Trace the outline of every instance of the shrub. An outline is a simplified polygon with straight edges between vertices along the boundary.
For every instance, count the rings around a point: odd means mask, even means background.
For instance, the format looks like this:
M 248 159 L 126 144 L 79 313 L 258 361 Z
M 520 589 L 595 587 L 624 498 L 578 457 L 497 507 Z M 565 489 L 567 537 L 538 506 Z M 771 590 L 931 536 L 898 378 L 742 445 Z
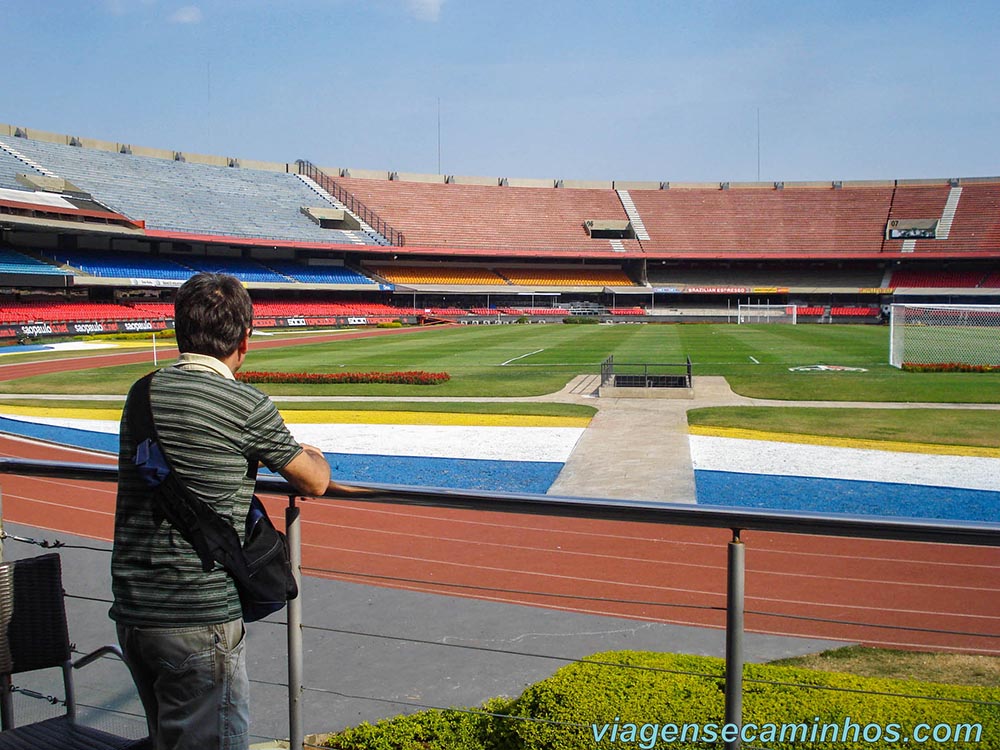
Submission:
M 971 373 L 979 373 L 1000 372 L 1000 365 L 959 363 L 922 363 L 904 362 L 901 369 L 908 372 L 948 372 Z
M 419 385 L 435 385 L 451 380 L 447 372 L 431 373 L 420 371 L 390 372 L 349 372 L 327 373 L 297 373 L 246 371 L 235 374 L 238 380 L 249 383 L 290 384 L 392 384 Z
M 544 720 L 520 721 L 452 711 L 427 711 L 346 730 L 328 740 L 328 746 L 348 750 L 554 750 L 669 747 L 688 750 L 722 747 L 704 735 L 697 741 L 651 741 L 638 735 L 637 727 L 712 723 L 721 729 L 724 722 L 724 661 L 718 658 L 628 651 L 598 654 L 558 670 L 553 676 L 529 687 L 516 700 L 494 699 L 482 709 L 497 714 Z M 1000 688 L 967 687 L 864 677 L 753 663 L 745 667 L 743 725 L 755 724 L 759 733 L 772 724 L 803 725 L 809 730 L 815 725 L 834 724 L 841 728 L 846 717 L 863 732 L 869 724 L 880 729 L 897 723 L 904 738 L 919 724 L 982 725 L 982 748 L 997 748 L 994 732 L 1000 720 Z M 785 750 L 863 746 L 875 750 L 901 747 L 901 740 L 833 742 L 806 742 L 803 737 L 769 738 L 760 735 L 752 745 Z M 593 724 L 617 726 L 615 742 L 608 731 L 600 742 L 595 741 Z M 919 747 L 952 750 L 961 744 L 954 740 L 921 742 Z M 937 701 L 892 696 L 887 693 L 934 697 Z
M 334 735 L 325 741 L 325 746 L 342 750 L 486 750 L 497 746 L 494 738 L 496 719 L 489 713 L 504 713 L 510 703 L 509 699 L 495 698 L 487 702 L 481 709 L 465 710 L 428 710 L 413 714 L 381 720 L 374 724 L 367 722 Z
M 577 325 L 582 324 L 584 325 L 589 324 L 596 324 L 600 323 L 600 319 L 595 316 L 568 316 L 562 318 L 562 322 L 566 324 L 573 324 Z
M 385 321 L 377 323 L 375 327 L 385 329 L 400 328 L 404 326 L 403 322 L 399 320 L 394 321 Z

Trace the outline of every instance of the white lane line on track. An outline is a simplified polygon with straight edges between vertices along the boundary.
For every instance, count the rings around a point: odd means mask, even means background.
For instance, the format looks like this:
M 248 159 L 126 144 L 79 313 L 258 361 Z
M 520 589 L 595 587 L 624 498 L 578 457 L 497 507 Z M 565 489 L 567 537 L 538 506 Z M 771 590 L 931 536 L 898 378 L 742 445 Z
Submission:
M 713 543 L 657 538 L 639 538 L 627 535 L 568 529 L 553 529 L 549 527 L 477 521 L 436 514 L 404 512 L 364 507 L 346 506 L 351 512 L 363 514 L 386 515 L 423 521 L 433 521 L 444 524 L 495 528 L 515 532 L 523 531 L 565 535 L 572 537 L 585 537 L 659 543 L 692 547 L 714 549 L 718 546 Z M 931 561 L 918 557 L 882 557 L 869 555 L 841 554 L 832 551 L 814 552 L 799 550 L 757 550 L 758 555 L 769 554 L 827 558 L 845 558 L 853 561 L 864 560 L 880 563 L 929 565 L 947 567 L 983 568 L 994 569 L 995 564 L 937 561 Z M 345 506 L 335 506 L 336 499 L 328 498 L 330 502 L 320 507 L 339 507 L 345 510 Z M 304 523 L 324 523 L 316 520 L 305 519 Z M 894 544 L 897 540 L 886 540 L 884 544 Z M 755 572 L 781 572 L 760 569 Z M 897 542 L 901 544 L 916 544 L 905 542 Z
M 508 360 L 500 364 L 500 367 L 505 366 L 511 363 L 519 360 L 545 351 L 543 348 L 538 350 L 525 354 L 519 356 Z

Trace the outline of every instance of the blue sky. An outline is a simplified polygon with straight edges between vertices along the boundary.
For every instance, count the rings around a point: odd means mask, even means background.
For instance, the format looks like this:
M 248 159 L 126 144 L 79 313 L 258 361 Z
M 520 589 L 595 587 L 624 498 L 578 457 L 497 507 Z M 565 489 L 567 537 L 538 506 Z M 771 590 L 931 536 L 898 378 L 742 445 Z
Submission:
M 761 180 L 873 179 L 1000 175 L 1000 4 L 953 2 L 755 2 L 623 0 L 616 2 L 425 0 L 42 0 L 0 0 L 4 31 L 4 78 L 0 122 L 139 145 L 275 161 L 305 158 L 323 166 L 425 172 L 446 174 L 605 180 L 750 181 L 758 178 L 758 110 Z

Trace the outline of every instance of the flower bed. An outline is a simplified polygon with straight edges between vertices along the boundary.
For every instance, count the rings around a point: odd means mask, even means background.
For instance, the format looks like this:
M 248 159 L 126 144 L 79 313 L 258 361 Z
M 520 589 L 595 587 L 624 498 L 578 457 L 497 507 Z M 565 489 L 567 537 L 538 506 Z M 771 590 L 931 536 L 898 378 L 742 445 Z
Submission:
M 1000 372 L 1000 365 L 958 363 L 954 362 L 936 363 L 920 363 L 904 362 L 901 369 L 908 372 L 964 372 L 977 373 Z
M 247 371 L 236 374 L 238 380 L 251 383 L 286 384 L 394 384 L 417 385 L 434 385 L 449 381 L 450 377 L 446 372 L 432 373 L 421 371 L 381 372 L 298 373 Z

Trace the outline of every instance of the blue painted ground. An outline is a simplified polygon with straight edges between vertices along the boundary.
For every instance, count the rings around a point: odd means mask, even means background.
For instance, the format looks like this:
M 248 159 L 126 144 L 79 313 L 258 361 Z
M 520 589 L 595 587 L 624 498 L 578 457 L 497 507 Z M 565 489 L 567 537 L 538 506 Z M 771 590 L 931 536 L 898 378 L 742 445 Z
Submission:
M 767 509 L 776 509 L 938 519 L 1000 522 L 1000 492 L 891 483 L 697 470 L 695 477 L 698 504 L 723 505 Z
M 325 453 L 335 480 L 347 483 L 357 482 L 477 490 L 494 492 L 545 494 L 564 465 L 560 462 L 531 462 L 329 453 Z M 0 431 L 37 439 L 61 445 L 118 454 L 118 436 L 94 431 L 47 425 L 0 417 Z
M 751 474 L 698 470 L 695 475 L 698 504 L 905 517 L 1000 522 L 1000 493 L 986 491 L 876 482 Z M 326 453 L 334 478 L 345 483 L 360 482 L 503 492 L 545 494 L 564 465 L 558 462 L 528 462 Z M 0 430 L 57 444 L 118 454 L 118 435 L 65 427 L 42 425 L 0 416 Z

